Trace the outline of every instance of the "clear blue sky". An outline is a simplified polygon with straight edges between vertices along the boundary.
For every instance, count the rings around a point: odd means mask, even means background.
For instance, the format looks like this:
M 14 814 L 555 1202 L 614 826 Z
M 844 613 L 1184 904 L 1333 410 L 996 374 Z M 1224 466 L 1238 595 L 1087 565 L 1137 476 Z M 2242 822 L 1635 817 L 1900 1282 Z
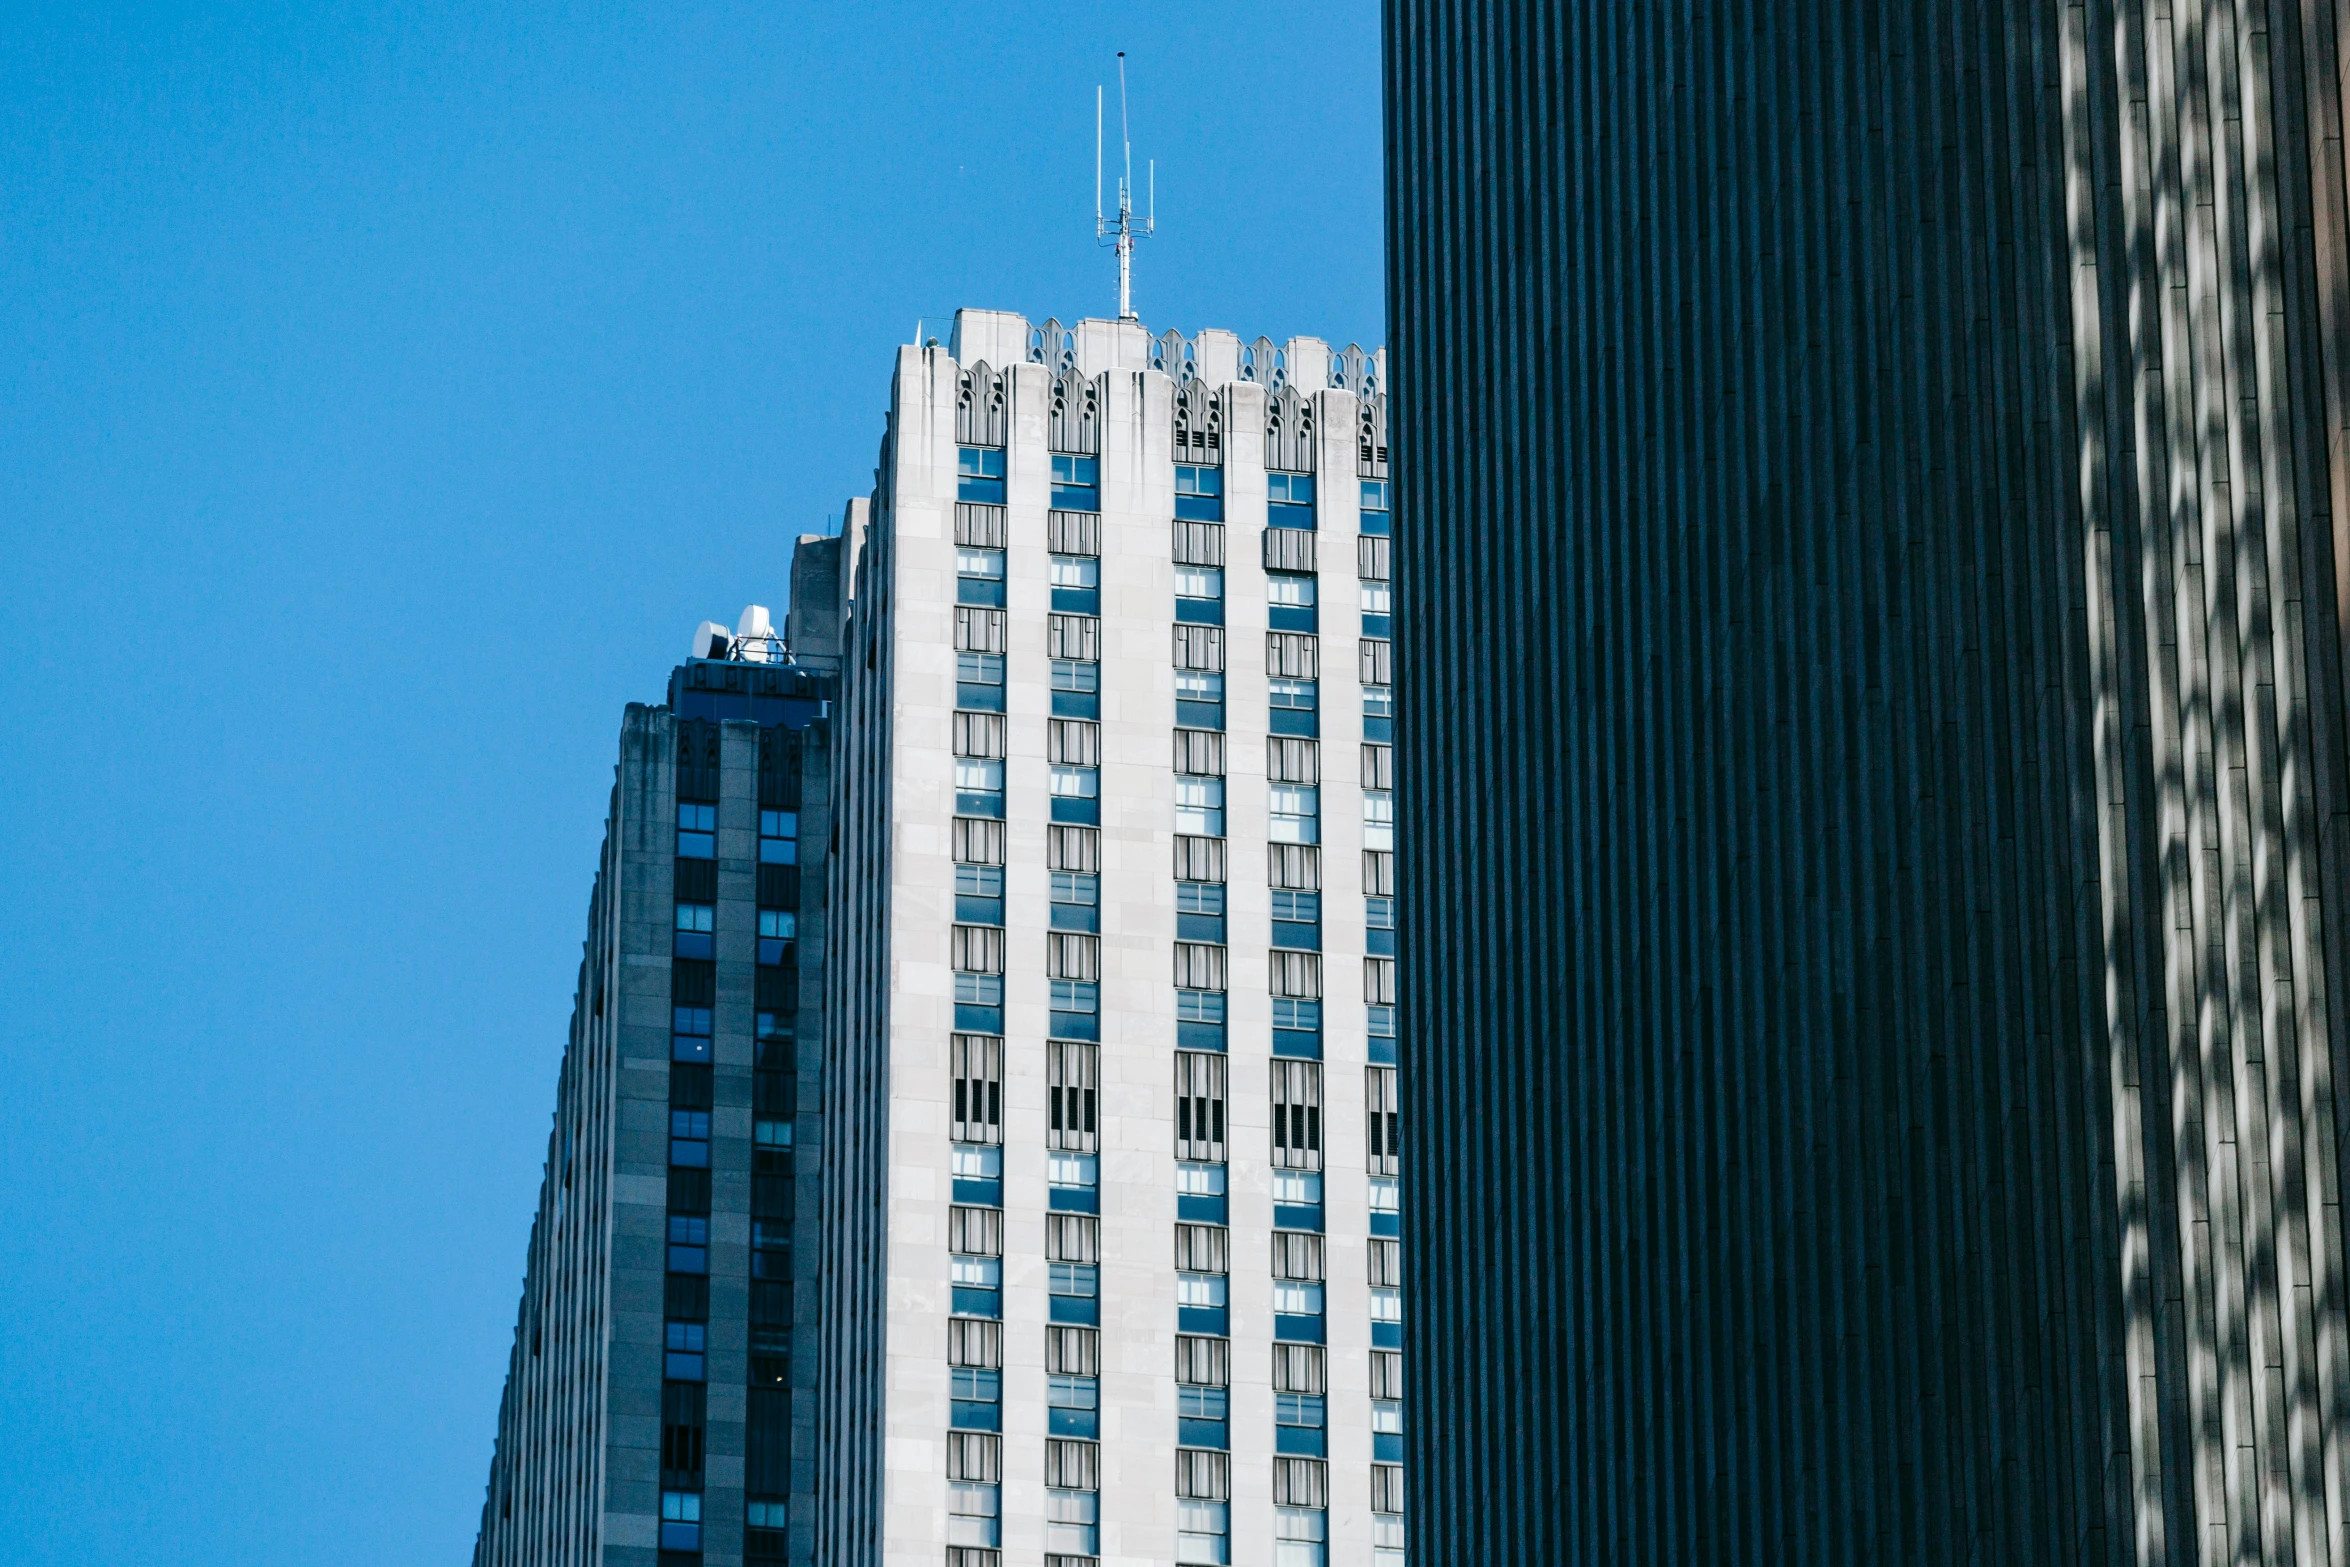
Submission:
M 33 3 L 0 23 L 0 1372 L 0 1562 L 406 1564 L 463 1560 L 474 1532 L 622 704 L 657 699 L 695 621 L 783 599 L 788 545 L 869 481 L 894 345 L 961 302 L 1072 316 L 1114 309 L 1114 267 L 1091 241 L 1092 88 L 1130 50 L 1139 148 L 1159 158 L 1163 231 L 1139 259 L 1137 304 L 1147 323 L 1377 342 L 1383 329 L 1376 5 L 955 5 L 74 7 Z

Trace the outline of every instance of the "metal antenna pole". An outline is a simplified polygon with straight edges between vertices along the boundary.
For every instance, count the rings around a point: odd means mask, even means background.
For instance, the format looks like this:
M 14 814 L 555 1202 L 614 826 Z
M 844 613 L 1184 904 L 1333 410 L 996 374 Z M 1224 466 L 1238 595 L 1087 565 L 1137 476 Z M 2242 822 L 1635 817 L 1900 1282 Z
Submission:
M 1152 164 L 1152 210 L 1149 217 L 1137 217 L 1132 204 L 1131 145 L 1125 74 L 1125 53 L 1118 51 L 1121 92 L 1121 124 L 1122 160 L 1115 218 L 1104 213 L 1101 194 L 1101 169 L 1104 101 L 1102 88 L 1097 85 L 1097 156 L 1096 177 L 1097 239 L 1116 248 L 1119 264 L 1119 319 L 1137 320 L 1131 304 L 1131 272 L 1134 242 L 1141 237 L 1147 237 L 1155 230 L 1155 160 Z

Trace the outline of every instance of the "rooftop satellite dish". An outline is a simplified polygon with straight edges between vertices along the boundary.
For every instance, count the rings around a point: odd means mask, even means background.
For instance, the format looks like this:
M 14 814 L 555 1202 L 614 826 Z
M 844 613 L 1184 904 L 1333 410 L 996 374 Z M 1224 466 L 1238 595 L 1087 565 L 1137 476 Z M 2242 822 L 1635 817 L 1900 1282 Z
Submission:
M 721 623 L 705 620 L 696 629 L 688 657 L 692 659 L 726 659 L 731 646 L 731 635 Z

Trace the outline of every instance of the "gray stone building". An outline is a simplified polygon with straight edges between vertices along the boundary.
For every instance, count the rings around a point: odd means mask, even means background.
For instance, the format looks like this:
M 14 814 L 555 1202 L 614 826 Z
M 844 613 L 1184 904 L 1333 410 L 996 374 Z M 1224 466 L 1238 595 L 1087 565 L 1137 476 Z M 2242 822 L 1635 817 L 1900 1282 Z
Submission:
M 1060 324 L 966 309 L 950 343 L 899 350 L 874 490 L 848 508 L 841 679 L 833 754 L 838 809 L 827 974 L 818 1560 L 832 1567 L 1092 1567 L 1093 1563 L 1401 1564 L 1399 1298 L 1384 361 L 1308 339 L 1153 336 L 1132 320 Z
M 808 1561 L 812 1552 L 814 1308 L 812 1230 L 820 1182 L 823 1009 L 816 982 L 827 937 L 822 893 L 831 816 L 826 780 L 833 663 L 822 656 L 827 627 L 808 627 L 811 658 L 791 661 L 757 610 L 734 633 L 705 622 L 662 707 L 628 706 L 487 1491 L 474 1567 L 695 1567 Z M 819 582 L 838 541 L 803 541 L 794 577 Z

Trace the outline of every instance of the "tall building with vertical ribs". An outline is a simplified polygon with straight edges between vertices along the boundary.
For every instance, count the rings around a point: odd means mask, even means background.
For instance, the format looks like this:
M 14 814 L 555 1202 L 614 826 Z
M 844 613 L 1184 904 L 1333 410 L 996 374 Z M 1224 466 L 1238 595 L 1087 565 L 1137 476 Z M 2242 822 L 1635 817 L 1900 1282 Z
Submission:
M 808 1562 L 813 1548 L 814 1219 L 821 1135 L 825 849 L 832 831 L 826 744 L 837 632 L 815 609 L 792 618 L 813 656 L 795 661 L 755 608 L 733 634 L 705 622 L 663 705 L 627 711 L 484 1507 L 474 1567 L 727 1567 Z M 821 606 L 838 541 L 804 540 L 794 564 L 795 595 Z
M 965 310 L 950 343 L 900 349 L 873 494 L 850 505 L 834 759 L 836 818 L 827 991 L 818 1560 L 828 1567 L 1089 1567 L 1096 1563 L 1398 1564 L 1402 1497 L 1387 467 L 1383 359 L 1308 339 L 1152 336 L 1134 321 L 1060 324 Z
M 1396 0 L 1386 10 L 1405 1062 L 1416 1125 L 1404 1179 L 1406 1366 L 1420 1397 L 1406 1439 L 1415 1567 L 1604 1563 L 2334 1563 L 2350 1562 L 2350 1349 L 2342 1208 L 2350 1054 L 2350 754 L 2345 754 L 2344 585 L 2350 581 L 2350 240 L 2341 95 L 2350 14 L 2335 0 L 1498 1 L 1475 8 Z

